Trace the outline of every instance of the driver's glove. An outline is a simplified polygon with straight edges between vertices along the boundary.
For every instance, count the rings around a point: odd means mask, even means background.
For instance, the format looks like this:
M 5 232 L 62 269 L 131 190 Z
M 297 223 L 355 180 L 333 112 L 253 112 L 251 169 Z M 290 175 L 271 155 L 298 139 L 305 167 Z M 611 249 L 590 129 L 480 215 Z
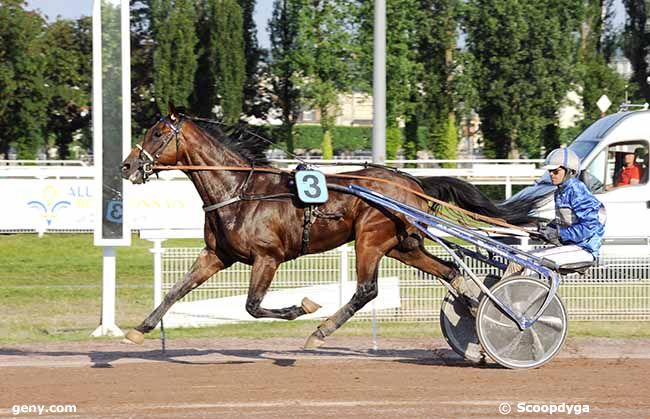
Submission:
M 559 228 L 554 224 L 548 224 L 539 230 L 540 233 L 545 241 L 551 244 L 558 246 L 562 244 L 560 240 Z

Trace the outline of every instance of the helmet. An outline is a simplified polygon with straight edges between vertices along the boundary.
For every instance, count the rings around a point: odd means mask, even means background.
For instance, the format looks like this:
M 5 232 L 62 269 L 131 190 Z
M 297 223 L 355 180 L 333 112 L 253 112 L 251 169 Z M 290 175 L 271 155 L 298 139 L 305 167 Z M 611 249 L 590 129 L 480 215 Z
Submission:
M 556 170 L 559 166 L 577 173 L 580 169 L 580 160 L 576 153 L 567 148 L 558 148 L 549 153 L 544 162 L 543 170 Z

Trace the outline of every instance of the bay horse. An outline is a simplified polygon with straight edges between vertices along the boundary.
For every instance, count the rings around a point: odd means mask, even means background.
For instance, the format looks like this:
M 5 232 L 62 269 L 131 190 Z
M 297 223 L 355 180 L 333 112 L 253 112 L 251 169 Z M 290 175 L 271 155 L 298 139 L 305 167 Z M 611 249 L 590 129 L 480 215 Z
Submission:
M 175 283 L 162 302 L 140 325 L 127 333 L 126 338 L 135 343 L 143 343 L 145 333 L 153 330 L 171 306 L 216 273 L 238 262 L 253 266 L 245 309 L 255 318 L 265 317 L 290 320 L 317 310 L 321 306 L 306 298 L 298 305 L 277 309 L 264 308 L 261 304 L 280 264 L 306 254 L 320 253 L 353 241 L 356 254 L 357 288 L 351 299 L 334 314 L 321 323 L 306 341 L 305 348 L 312 349 L 322 345 L 324 340 L 378 294 L 378 268 L 381 257 L 388 256 L 448 282 L 460 276 L 459 269 L 453 263 L 437 258 L 426 251 L 422 235 L 404 217 L 340 191 L 331 189 L 327 203 L 311 207 L 297 200 L 292 174 L 271 168 L 262 151 L 267 146 L 248 132 L 230 132 L 220 123 L 201 120 L 179 113 L 170 103 L 169 114 L 154 124 L 122 163 L 122 176 L 136 184 L 142 183 L 161 166 L 174 166 L 183 171 L 193 183 L 203 201 L 205 213 L 204 234 L 205 246 L 185 276 Z M 527 219 L 528 210 L 524 208 L 511 209 L 495 206 L 472 185 L 454 178 L 436 177 L 421 179 L 384 167 L 367 167 L 347 174 L 358 177 L 355 183 L 425 211 L 433 210 L 427 201 L 408 191 L 416 190 L 444 200 L 452 200 L 467 209 L 516 223 Z M 349 179 L 329 177 L 328 183 L 344 186 L 350 183 Z

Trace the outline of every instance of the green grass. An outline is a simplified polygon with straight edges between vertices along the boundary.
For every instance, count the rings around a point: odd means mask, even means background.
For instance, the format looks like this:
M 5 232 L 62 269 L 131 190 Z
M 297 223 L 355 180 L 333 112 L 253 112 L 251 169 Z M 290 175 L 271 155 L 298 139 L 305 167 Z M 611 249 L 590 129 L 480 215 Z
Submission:
M 98 324 L 101 307 L 102 249 L 93 245 L 93 237 L 89 234 L 72 234 L 46 235 L 40 239 L 35 235 L 0 235 L 0 343 L 9 343 L 60 340 L 85 340 Z M 153 260 L 150 251 L 151 243 L 133 236 L 132 247 L 117 248 L 117 302 L 116 317 L 122 327 L 131 327 L 138 324 L 151 310 L 153 303 Z M 164 243 L 173 246 L 201 246 L 201 240 L 171 240 Z
M 86 340 L 99 323 L 101 307 L 101 280 L 102 258 L 101 248 L 93 246 L 92 235 L 74 234 L 46 235 L 40 239 L 35 235 L 0 235 L 0 344 L 12 344 L 33 342 L 78 341 Z M 139 324 L 153 307 L 153 258 L 149 250 L 152 244 L 134 236 L 131 247 L 117 248 L 117 324 L 125 330 Z M 307 337 L 318 324 L 314 321 L 296 321 L 231 324 L 216 327 L 166 330 L 170 338 L 202 337 L 206 338 L 233 337 L 247 338 L 286 337 Z M 650 322 L 571 322 L 570 331 L 571 336 L 650 337 Z M 435 322 L 378 322 L 378 332 L 381 337 L 433 337 L 440 336 L 440 328 Z M 336 333 L 341 336 L 370 336 L 372 324 L 368 321 L 351 321 Z M 163 243 L 167 247 L 202 247 L 201 240 L 170 240 Z

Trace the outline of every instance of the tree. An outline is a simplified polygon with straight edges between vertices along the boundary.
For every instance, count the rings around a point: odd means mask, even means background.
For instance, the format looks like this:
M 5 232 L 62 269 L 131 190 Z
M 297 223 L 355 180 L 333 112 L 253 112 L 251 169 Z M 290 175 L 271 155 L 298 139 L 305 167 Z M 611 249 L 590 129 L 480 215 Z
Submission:
M 532 3 L 521 0 L 471 0 L 468 4 L 465 26 L 469 50 L 474 56 L 478 70 L 477 78 L 478 82 L 479 109 L 485 141 L 486 154 L 492 157 L 517 158 L 522 152 L 531 157 L 540 155 L 541 138 L 548 126 L 556 123 L 556 114 L 574 79 L 575 63 L 572 59 L 573 37 L 578 24 L 576 10 L 580 10 L 581 0 L 545 1 Z
M 160 109 L 166 109 L 169 101 L 185 106 L 189 104 L 189 98 L 194 86 L 194 78 L 197 67 L 197 58 L 195 50 L 197 42 L 195 27 L 196 21 L 195 2 L 188 0 L 150 0 L 151 16 L 151 26 L 155 47 L 153 55 L 153 77 L 156 101 Z
M 294 75 L 294 81 L 302 90 L 306 103 L 320 111 L 320 123 L 323 133 L 322 153 L 324 158 L 331 158 L 333 154 L 331 133 L 338 111 L 338 94 L 350 91 L 353 85 L 354 65 L 354 57 L 357 55 L 353 41 L 356 29 L 354 25 L 354 13 L 355 5 L 345 0 L 309 0 L 308 6 L 300 9 L 298 21 L 298 42 L 295 56 L 302 71 Z
M 575 82 L 578 76 L 575 55 L 575 42 L 573 37 L 582 17 L 580 10 L 583 0 L 564 0 L 560 1 L 550 1 L 542 7 L 538 8 L 533 7 L 529 13 L 534 26 L 530 34 L 530 43 L 540 48 L 532 57 L 532 74 L 537 83 L 536 97 L 539 101 L 539 116 L 540 124 L 539 128 L 531 124 L 525 134 L 529 135 L 525 142 L 526 154 L 530 156 L 540 156 L 560 145 L 559 121 L 557 115 L 560 108 L 566 100 L 567 93 L 575 87 Z
M 154 86 L 154 74 L 151 70 L 154 66 L 154 54 L 155 46 L 152 33 L 150 0 L 132 0 L 130 9 L 131 15 L 131 80 L 132 114 L 132 142 L 139 142 L 146 131 L 152 124 L 152 118 L 160 111 L 155 99 Z
M 262 74 L 262 65 L 265 59 L 265 51 L 259 47 L 257 37 L 257 29 L 254 17 L 254 11 L 257 0 L 238 0 L 240 6 L 242 11 L 245 61 L 245 78 L 243 90 L 243 105 L 242 113 L 248 117 L 265 118 L 269 110 L 269 104 L 268 95 L 265 89 L 261 85 L 260 81 Z
M 625 27 L 625 31 L 624 48 L 626 57 L 630 60 L 632 67 L 633 73 L 630 81 L 635 84 L 638 90 L 638 98 L 650 103 L 650 4 L 644 0 L 623 0 L 628 16 Z
M 425 15 L 423 22 L 418 31 L 418 41 L 419 61 L 423 63 L 422 84 L 424 91 L 421 104 L 423 119 L 427 121 L 429 127 L 428 134 L 428 146 L 433 152 L 435 157 L 441 159 L 456 159 L 458 138 L 456 123 L 456 108 L 457 104 L 456 83 L 456 74 L 458 70 L 458 65 L 455 57 L 460 6 L 457 0 L 420 0 L 420 7 Z
M 46 39 L 47 44 L 45 73 L 48 90 L 47 129 L 46 136 L 51 145 L 56 145 L 61 158 L 67 158 L 69 154 L 69 147 L 73 141 L 73 133 L 78 130 L 90 126 L 90 107 L 92 47 L 91 32 L 91 22 L 88 16 L 77 21 L 65 20 L 58 20 L 54 22 L 47 28 Z
M 45 60 L 45 46 L 44 39 L 46 23 L 36 12 L 28 12 L 23 9 L 25 2 L 21 0 L 3 0 L 0 10 L 0 93 L 0 153 L 6 154 L 11 146 L 15 146 L 19 158 L 33 159 L 43 144 L 43 130 L 46 119 L 47 93 L 44 76 Z
M 218 116 L 231 123 L 238 121 L 241 115 L 243 98 L 242 93 L 246 76 L 244 48 L 243 22 L 241 9 L 236 0 L 204 0 L 199 9 L 199 18 L 197 28 L 199 35 L 199 62 L 196 74 L 196 81 L 192 98 L 194 112 L 201 116 L 208 117 L 214 116 L 215 106 L 218 110 Z
M 298 47 L 298 33 L 299 29 L 298 18 L 301 8 L 306 7 L 306 0 L 275 0 L 273 6 L 273 13 L 269 25 L 271 52 L 269 68 L 271 77 L 273 103 L 280 108 L 282 125 L 279 140 L 284 141 L 289 152 L 294 152 L 293 128 L 299 116 L 301 108 L 301 94 L 294 80 L 299 77 L 300 65 L 294 54 Z
M 611 0 L 591 0 L 584 3 L 580 28 L 580 34 L 578 50 L 578 79 L 577 84 L 582 95 L 584 118 L 581 124 L 584 128 L 600 117 L 601 113 L 596 104 L 601 95 L 606 94 L 613 103 L 621 103 L 624 99 L 625 80 L 608 65 L 615 48 L 615 35 L 612 30 L 613 8 Z

